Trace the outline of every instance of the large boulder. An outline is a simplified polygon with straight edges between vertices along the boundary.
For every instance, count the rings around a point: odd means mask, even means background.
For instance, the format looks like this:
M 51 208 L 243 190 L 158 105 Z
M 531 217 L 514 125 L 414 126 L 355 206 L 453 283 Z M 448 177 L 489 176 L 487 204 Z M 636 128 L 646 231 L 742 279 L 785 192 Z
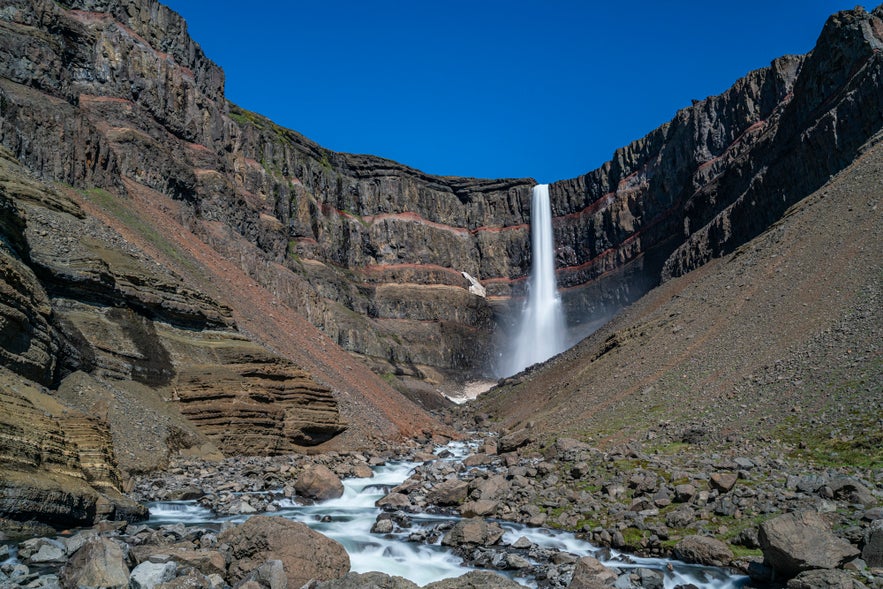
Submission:
M 713 566 L 727 566 L 733 558 L 733 554 L 728 545 L 717 539 L 705 536 L 692 535 L 684 538 L 678 542 L 674 549 L 675 557 L 688 563 L 702 564 Z
M 228 571 L 228 580 L 231 585 L 235 585 L 268 560 L 281 560 L 286 575 L 288 587 L 300 587 L 312 579 L 323 581 L 338 578 L 350 571 L 350 560 L 343 546 L 302 524 L 281 517 L 265 516 L 254 516 L 239 525 L 224 531 L 219 536 L 219 542 L 229 544 L 232 559 Z
M 480 518 L 471 518 L 458 521 L 442 538 L 442 544 L 446 546 L 455 546 L 472 545 L 489 546 L 497 543 L 503 537 L 503 530 L 497 523 L 490 523 Z
M 617 579 L 616 573 L 604 565 L 598 560 L 590 556 L 586 556 L 578 560 L 574 570 L 573 577 L 567 589 L 602 589 L 613 586 Z
M 298 494 L 312 499 L 323 500 L 341 497 L 344 489 L 341 480 L 326 466 L 319 464 L 313 464 L 304 468 L 299 475 L 294 486 L 295 490 Z
M 806 570 L 836 568 L 848 560 L 860 554 L 859 549 L 833 534 L 824 518 L 818 512 L 806 511 L 797 513 L 788 513 L 769 520 L 761 524 L 758 535 L 765 562 L 779 575 L 785 578 L 791 578 Z
M 66 589 L 76 589 L 82 587 L 98 587 L 114 589 L 124 589 L 128 587 L 130 579 L 129 569 L 126 565 L 122 548 L 119 544 L 109 539 L 97 538 L 85 544 L 72 555 L 62 570 L 60 577 L 60 584 Z

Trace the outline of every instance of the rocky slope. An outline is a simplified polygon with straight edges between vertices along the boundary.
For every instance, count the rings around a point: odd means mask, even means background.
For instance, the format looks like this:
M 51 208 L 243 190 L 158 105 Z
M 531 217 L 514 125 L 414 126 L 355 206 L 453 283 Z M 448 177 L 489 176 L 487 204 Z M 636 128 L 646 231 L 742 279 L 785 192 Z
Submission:
M 681 445 L 701 451 L 741 444 L 756 445 L 781 444 L 787 454 L 832 464 L 845 463 L 872 466 L 880 479 L 883 364 L 881 360 L 883 260 L 883 227 L 880 210 L 883 188 L 883 133 L 861 148 L 856 161 L 809 197 L 789 209 L 784 217 L 761 235 L 727 255 L 659 286 L 583 342 L 541 367 L 507 380 L 472 403 L 477 413 L 509 431 L 534 426 L 533 441 L 550 440 L 565 434 L 604 448 L 636 439 L 663 450 Z

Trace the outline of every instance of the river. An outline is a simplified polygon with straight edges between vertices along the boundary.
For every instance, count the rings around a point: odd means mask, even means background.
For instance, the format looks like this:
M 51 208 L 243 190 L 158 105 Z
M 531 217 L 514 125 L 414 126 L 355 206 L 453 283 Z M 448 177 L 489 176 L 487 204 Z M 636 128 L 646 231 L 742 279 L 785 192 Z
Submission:
M 352 572 L 377 571 L 406 578 L 421 586 L 440 579 L 458 576 L 475 569 L 462 564 L 462 559 L 440 543 L 439 534 L 430 533 L 440 524 L 454 522 L 456 517 L 428 514 L 420 515 L 408 514 L 406 525 L 389 534 L 372 533 L 371 529 L 381 511 L 374 503 L 386 495 L 390 489 L 404 481 L 418 464 L 411 462 L 392 462 L 375 468 L 373 477 L 344 479 L 344 494 L 339 498 L 311 505 L 299 505 L 287 499 L 276 500 L 277 511 L 272 514 L 287 517 L 305 524 L 342 544 L 350 555 Z M 623 569 L 651 569 L 663 574 L 665 589 L 691 584 L 702 589 L 735 589 L 746 585 L 749 579 L 719 568 L 690 565 L 673 560 L 641 558 L 600 549 L 570 533 L 543 528 L 532 528 L 508 522 L 498 522 L 505 531 L 501 544 L 509 545 L 525 537 L 533 546 L 565 552 L 578 556 L 593 556 L 608 566 Z M 194 501 L 150 502 L 150 524 L 221 525 L 243 521 L 247 516 L 219 517 Z M 455 443 L 444 447 L 445 460 L 460 460 L 471 451 L 467 444 Z M 495 571 L 506 575 L 527 586 L 537 586 L 536 579 L 510 571 Z M 428 537 L 437 537 L 431 542 L 414 540 Z

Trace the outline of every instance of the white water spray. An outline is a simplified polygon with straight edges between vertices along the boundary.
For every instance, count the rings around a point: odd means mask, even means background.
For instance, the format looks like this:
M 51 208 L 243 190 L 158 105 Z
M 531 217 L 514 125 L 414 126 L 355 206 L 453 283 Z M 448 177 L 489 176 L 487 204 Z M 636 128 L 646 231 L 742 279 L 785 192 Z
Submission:
M 555 257 L 551 209 L 548 184 L 541 184 L 533 187 L 531 209 L 532 266 L 527 295 L 518 335 L 511 348 L 511 354 L 501 362 L 501 376 L 510 376 L 536 363 L 544 361 L 566 349 L 565 334 L 565 325 L 555 273 Z

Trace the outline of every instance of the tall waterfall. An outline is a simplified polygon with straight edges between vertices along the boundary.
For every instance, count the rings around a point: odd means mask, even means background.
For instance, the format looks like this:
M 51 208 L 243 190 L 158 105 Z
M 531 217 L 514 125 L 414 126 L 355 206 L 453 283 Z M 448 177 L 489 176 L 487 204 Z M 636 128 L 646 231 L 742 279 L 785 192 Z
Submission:
M 550 358 L 566 349 L 565 326 L 560 297 L 557 290 L 551 208 L 548 185 L 542 184 L 534 187 L 532 191 L 531 218 L 532 253 L 532 266 L 526 302 L 524 307 L 517 337 L 512 343 L 510 355 L 502 359 L 500 370 L 502 376 L 512 375 L 527 367 Z

